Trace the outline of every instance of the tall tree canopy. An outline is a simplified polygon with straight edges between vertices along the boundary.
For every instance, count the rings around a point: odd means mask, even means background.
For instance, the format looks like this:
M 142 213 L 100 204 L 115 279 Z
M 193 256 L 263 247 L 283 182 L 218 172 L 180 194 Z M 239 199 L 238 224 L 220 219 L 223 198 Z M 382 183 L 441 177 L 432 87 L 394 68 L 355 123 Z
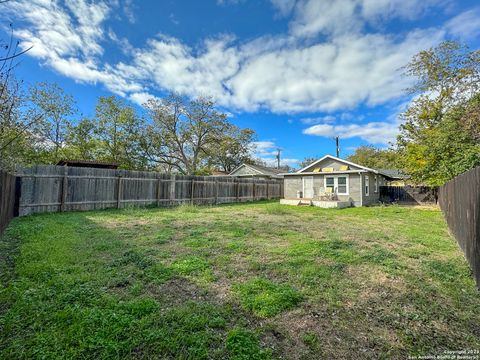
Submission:
M 405 68 L 405 74 L 416 77 L 417 81 L 408 93 L 417 95 L 402 116 L 404 122 L 401 126 L 397 142 L 399 157 L 399 164 L 414 182 L 432 185 L 438 185 L 475 166 L 480 165 L 479 146 L 480 128 L 477 121 L 479 118 L 480 50 L 472 51 L 467 47 L 455 42 L 444 42 L 437 47 L 418 53 Z
M 210 166 L 214 167 L 226 172 L 230 172 L 243 163 L 249 163 L 253 162 L 252 153 L 252 143 L 254 140 L 255 132 L 251 129 L 241 129 L 230 123 L 226 128 L 224 134 L 220 138 L 218 143 L 213 143 L 208 148 L 206 152 Z
M 138 169 L 144 167 L 145 161 L 139 155 L 140 132 L 143 126 L 143 122 L 136 112 L 133 107 L 129 106 L 122 100 L 114 96 L 100 97 L 96 107 L 96 120 L 93 132 L 98 138 L 99 148 L 98 150 L 100 159 L 117 163 L 123 168 L 130 169 Z M 82 124 L 86 127 L 89 126 L 88 122 L 87 124 Z M 88 129 L 83 128 L 84 131 Z
M 67 145 L 68 131 L 72 124 L 72 117 L 75 113 L 75 102 L 72 96 L 65 93 L 57 84 L 44 82 L 35 85 L 29 90 L 31 103 L 32 104 L 30 117 L 39 119 L 34 126 L 34 136 L 40 152 L 43 153 L 50 162 L 55 163 L 66 155 L 62 151 Z
M 379 149 L 375 147 L 370 145 L 357 147 L 354 153 L 346 158 L 347 160 L 370 168 L 377 169 L 398 169 L 397 158 L 397 154 L 394 150 L 384 149 Z
M 162 100 L 149 100 L 146 107 L 153 122 L 147 127 L 142 138 L 144 151 L 149 160 L 158 164 L 172 168 L 184 174 L 195 174 L 203 171 L 207 164 L 207 158 L 212 147 L 221 143 L 229 127 L 225 114 L 218 112 L 215 108 L 215 103 L 209 98 L 201 97 L 193 100 L 189 100 L 177 94 L 171 94 Z

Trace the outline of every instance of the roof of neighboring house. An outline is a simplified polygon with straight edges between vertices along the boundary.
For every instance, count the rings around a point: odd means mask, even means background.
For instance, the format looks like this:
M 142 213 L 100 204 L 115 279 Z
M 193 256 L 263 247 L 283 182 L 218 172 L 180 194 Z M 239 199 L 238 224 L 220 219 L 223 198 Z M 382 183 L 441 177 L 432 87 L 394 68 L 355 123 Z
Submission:
M 396 169 L 377 169 L 378 172 L 383 175 L 392 179 L 401 179 L 401 180 L 409 178 L 408 177 L 408 176 L 400 171 Z
M 61 160 L 56 164 L 60 166 L 82 167 L 97 168 L 112 169 L 116 169 L 118 168 L 118 164 L 114 163 L 99 161 L 89 160 Z
M 280 169 L 262 166 L 261 165 L 245 164 L 245 163 L 234 169 L 230 174 L 230 175 L 234 175 L 237 171 L 244 167 L 246 167 L 251 169 L 257 174 L 245 175 L 242 176 L 249 176 L 262 175 L 274 177 L 281 177 L 280 174 L 286 171 L 284 170 L 286 169 Z
M 213 170 L 212 173 L 213 176 L 224 176 L 229 175 L 229 173 L 225 171 L 219 170 Z

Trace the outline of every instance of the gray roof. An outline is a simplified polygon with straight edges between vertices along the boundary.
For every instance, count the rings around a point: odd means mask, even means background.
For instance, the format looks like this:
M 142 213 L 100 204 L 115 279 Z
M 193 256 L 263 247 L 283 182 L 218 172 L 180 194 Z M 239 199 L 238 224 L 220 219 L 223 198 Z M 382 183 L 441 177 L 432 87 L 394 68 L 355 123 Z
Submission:
M 280 169 L 262 166 L 260 165 L 244 164 L 266 175 L 277 175 L 285 172 L 287 170 L 280 168 Z
M 383 175 L 390 178 L 395 179 L 407 179 L 408 177 L 407 175 L 403 173 L 399 170 L 395 169 L 377 169 L 378 172 Z
M 238 167 L 231 172 L 230 175 L 237 176 L 258 176 L 279 177 L 277 178 L 283 177 L 278 174 L 284 173 L 287 169 L 279 169 L 257 165 L 244 163 Z M 251 168 L 250 169 L 250 170 L 246 172 L 251 172 L 251 174 L 235 175 L 234 174 L 243 167 Z

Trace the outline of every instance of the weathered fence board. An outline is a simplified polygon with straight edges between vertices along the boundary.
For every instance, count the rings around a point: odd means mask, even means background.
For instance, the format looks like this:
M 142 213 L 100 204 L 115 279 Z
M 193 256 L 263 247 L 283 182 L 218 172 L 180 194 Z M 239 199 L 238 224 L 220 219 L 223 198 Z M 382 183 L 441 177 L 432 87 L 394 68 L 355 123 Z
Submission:
M 454 178 L 439 188 L 439 205 L 443 212 L 451 232 L 455 237 L 472 269 L 477 285 L 480 289 L 480 218 L 479 214 L 480 210 L 480 166 Z
M 135 171 L 55 166 L 43 166 L 21 169 L 18 174 L 21 179 L 20 216 L 38 212 L 75 211 L 133 206 L 168 206 L 182 204 L 215 204 L 281 198 L 283 189 L 283 180 L 268 180 L 237 178 L 228 176 L 217 177 L 207 176 L 187 176 Z
M 437 202 L 438 194 L 438 189 L 434 187 L 420 186 L 380 186 L 380 202 L 394 202 L 408 204 L 434 204 Z
M 16 207 L 16 196 L 17 184 L 16 177 L 12 175 L 2 171 L 0 171 L 0 235 L 1 235 L 9 223 L 12 218 L 16 215 L 17 208 Z

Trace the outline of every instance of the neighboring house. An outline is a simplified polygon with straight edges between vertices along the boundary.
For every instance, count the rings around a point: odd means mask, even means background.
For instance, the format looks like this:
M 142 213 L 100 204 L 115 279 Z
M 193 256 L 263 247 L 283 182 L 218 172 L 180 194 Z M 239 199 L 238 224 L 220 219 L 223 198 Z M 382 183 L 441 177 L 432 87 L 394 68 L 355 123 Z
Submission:
M 231 176 L 240 177 L 268 179 L 282 179 L 284 175 L 279 175 L 285 172 L 285 169 L 279 169 L 273 168 L 257 165 L 246 164 L 244 163 L 232 171 L 229 175 Z
M 365 167 L 330 155 L 327 155 L 295 173 L 290 173 L 284 174 L 284 201 L 281 203 L 290 204 L 311 204 L 323 207 L 330 207 L 363 206 L 373 204 L 379 202 L 379 190 L 380 186 L 386 185 L 392 178 L 377 170 Z
M 229 174 L 228 172 L 220 170 L 213 170 L 211 175 L 214 176 L 228 176 Z
M 385 176 L 389 179 L 387 183 L 387 185 L 392 186 L 405 186 L 408 179 L 408 176 L 402 173 L 401 171 L 393 169 L 378 169 L 378 172 Z

